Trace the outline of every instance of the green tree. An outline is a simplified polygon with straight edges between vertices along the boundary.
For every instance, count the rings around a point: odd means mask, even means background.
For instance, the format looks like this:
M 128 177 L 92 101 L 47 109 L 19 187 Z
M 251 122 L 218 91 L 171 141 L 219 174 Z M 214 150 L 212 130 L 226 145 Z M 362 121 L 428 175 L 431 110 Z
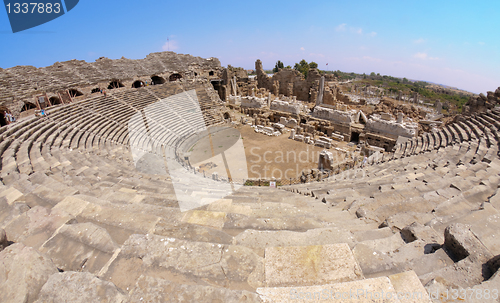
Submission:
M 306 60 L 302 59 L 298 64 L 297 62 L 294 66 L 294 69 L 300 72 L 307 78 L 307 76 L 310 66 Z
M 310 62 L 312 63 L 309 63 L 309 67 L 312 68 L 317 68 L 318 66 L 318 64 L 314 62 Z
M 278 60 L 273 70 L 273 73 L 276 73 L 280 70 L 278 69 L 282 69 L 284 68 L 284 64 L 279 60 Z

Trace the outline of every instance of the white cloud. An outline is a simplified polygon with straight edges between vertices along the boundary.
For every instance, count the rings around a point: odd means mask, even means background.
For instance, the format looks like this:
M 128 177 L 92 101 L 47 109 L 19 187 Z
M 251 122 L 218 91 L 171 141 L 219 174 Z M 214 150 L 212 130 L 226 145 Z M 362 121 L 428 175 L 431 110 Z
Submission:
M 300 50 L 303 51 L 306 49 L 303 47 L 301 47 Z
M 426 41 L 422 38 L 420 38 L 416 40 L 413 40 L 413 43 L 418 44 L 424 43 Z
M 167 51 L 173 51 L 178 49 L 179 48 L 178 43 L 176 40 L 172 40 L 170 39 L 169 41 L 165 42 L 166 43 L 162 46 L 162 50 Z
M 341 24 L 336 27 L 335 28 L 336 31 L 338 32 L 342 32 L 346 30 L 346 24 L 344 23 L 342 24 Z
M 434 57 L 430 57 L 426 54 L 428 53 L 420 52 L 418 53 L 416 53 L 413 57 L 418 59 L 425 60 L 437 60 L 440 58 Z
M 374 37 L 378 34 L 376 32 L 372 32 L 368 34 L 369 36 Z
M 362 28 L 357 28 L 351 27 L 350 30 L 352 33 L 360 34 L 364 33 L 363 32 Z

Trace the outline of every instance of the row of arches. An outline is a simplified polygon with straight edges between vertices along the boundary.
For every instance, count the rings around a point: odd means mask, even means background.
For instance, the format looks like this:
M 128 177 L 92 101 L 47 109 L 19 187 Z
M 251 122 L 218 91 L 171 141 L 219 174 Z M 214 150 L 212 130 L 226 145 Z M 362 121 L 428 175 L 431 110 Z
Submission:
M 151 79 L 150 85 L 158 85 L 163 84 L 166 82 L 165 78 L 158 76 L 152 76 Z M 146 86 L 146 83 L 144 81 L 140 80 L 136 80 L 132 85 L 132 88 L 137 88 L 141 87 Z M 176 73 L 171 75 L 170 74 L 168 81 L 172 82 L 182 78 L 182 75 L 178 73 Z
M 29 102 L 25 102 L 22 108 L 21 107 L 21 112 L 28 111 L 32 109 L 36 109 L 38 107 L 33 103 Z M 62 102 L 60 98 L 56 96 L 53 96 L 49 98 L 49 101 L 52 106 L 62 104 Z

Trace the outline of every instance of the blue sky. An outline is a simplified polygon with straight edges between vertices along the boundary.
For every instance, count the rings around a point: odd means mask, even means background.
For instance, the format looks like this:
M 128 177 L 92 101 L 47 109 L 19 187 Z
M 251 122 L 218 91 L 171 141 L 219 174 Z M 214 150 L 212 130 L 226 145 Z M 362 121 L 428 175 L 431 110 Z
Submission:
M 261 59 L 265 68 L 272 68 L 278 59 L 291 66 L 302 59 L 317 62 L 322 69 L 362 73 L 375 73 L 428 81 L 449 85 L 477 93 L 495 90 L 500 84 L 500 17 L 500 1 L 362 1 L 169 1 L 165 0 L 121 1 L 104 1 L 82 0 L 72 11 L 50 22 L 13 35 L 5 10 L 0 8 L 0 67 L 5 68 L 20 65 L 46 66 L 58 61 L 77 59 L 90 62 L 102 56 L 114 59 L 124 57 L 132 59 L 144 58 L 147 54 L 169 49 L 181 53 L 204 57 L 218 57 L 222 64 L 253 69 L 256 59 Z

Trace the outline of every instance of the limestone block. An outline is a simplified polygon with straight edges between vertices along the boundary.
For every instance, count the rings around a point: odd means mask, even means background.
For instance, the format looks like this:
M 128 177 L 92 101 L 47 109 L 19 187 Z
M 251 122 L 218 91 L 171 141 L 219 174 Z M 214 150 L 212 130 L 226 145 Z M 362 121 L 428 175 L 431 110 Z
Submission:
M 117 288 L 113 283 L 102 280 L 90 273 L 78 272 L 65 272 L 51 275 L 46 283 L 41 289 L 37 303 L 43 303 L 72 302 L 78 303 L 99 302 L 121 303 L 129 302 L 127 295 Z
M 45 242 L 60 227 L 66 223 L 74 219 L 74 217 L 59 209 L 54 209 L 50 210 L 40 206 L 35 206 L 12 221 L 5 227 L 5 231 L 9 240 L 15 242 L 23 242 L 25 245 L 37 248 Z
M 470 256 L 477 261 L 484 263 L 493 257 L 493 256 L 486 248 L 471 230 L 469 225 L 459 224 L 461 223 L 456 223 L 449 226 L 445 229 L 445 240 L 444 245 L 454 256 L 457 260 L 461 260 Z
M 97 274 L 112 256 L 114 252 L 118 249 L 118 245 L 114 242 L 106 230 L 103 228 L 91 223 L 81 223 L 77 224 L 64 225 L 58 230 L 56 234 L 40 247 L 40 251 L 50 257 L 55 264 L 61 269 L 65 271 L 88 271 Z
M 352 234 L 348 231 L 336 228 L 321 228 L 305 231 L 307 232 L 299 232 L 283 230 L 284 231 L 272 231 L 246 230 L 233 238 L 233 244 L 237 245 L 241 245 L 252 248 L 261 255 L 264 255 L 265 247 L 303 246 L 312 245 L 321 245 L 343 243 L 354 244 L 354 240 Z
M 211 227 L 217 229 L 222 229 L 225 223 L 226 217 L 226 213 L 222 212 L 207 211 L 197 210 L 191 210 L 186 212 L 185 212 L 183 216 L 182 221 L 187 223 L 201 225 Z
M 445 239 L 429 226 L 425 226 L 417 222 L 415 222 L 402 229 L 401 233 L 406 242 L 412 242 L 416 240 L 421 240 L 427 243 L 435 243 L 442 244 Z
M 10 205 L 17 201 L 23 201 L 23 199 L 24 195 L 19 191 L 13 187 L 10 187 L 0 192 L 0 197 L 4 197 L 7 199 L 7 203 Z
M 257 292 L 265 303 L 278 303 L 295 302 L 299 303 L 314 302 L 338 302 L 357 303 L 380 302 L 400 302 L 396 297 L 395 290 L 388 277 L 375 278 L 348 282 L 313 286 L 285 287 L 276 287 L 258 288 Z M 385 297 L 390 295 L 390 298 Z
M 35 250 L 20 243 L 16 243 L 3 250 L 0 254 L 0 302 L 33 302 L 37 296 L 40 290 L 49 278 L 50 275 L 58 273 L 57 269 L 50 259 Z
M 305 286 L 357 280 L 364 278 L 361 269 L 354 258 L 354 256 L 346 243 L 340 244 L 323 245 L 305 246 L 275 247 L 266 247 L 265 258 L 265 268 L 266 282 L 267 286 Z
M 226 288 L 222 288 L 210 286 L 178 284 L 167 280 L 146 276 L 140 276 L 135 286 L 131 289 L 130 302 L 180 302 L 187 303 L 194 302 L 201 303 L 224 302 L 246 303 L 261 302 L 259 295 L 243 290 L 231 290 Z
M 414 271 L 408 271 L 397 274 L 391 275 L 387 278 L 389 278 L 396 292 L 403 295 L 399 298 L 401 302 L 408 303 L 430 303 L 431 301 L 427 292 Z
M 207 279 L 216 284 L 227 285 L 231 283 L 247 284 L 247 287 L 257 287 L 263 282 L 263 265 L 263 259 L 250 249 L 245 247 L 204 242 L 195 242 L 155 235 L 131 235 L 124 244 L 120 252 L 103 277 L 123 289 L 133 286 L 141 274 L 156 275 L 174 275 L 178 278 L 186 280 L 195 279 Z

